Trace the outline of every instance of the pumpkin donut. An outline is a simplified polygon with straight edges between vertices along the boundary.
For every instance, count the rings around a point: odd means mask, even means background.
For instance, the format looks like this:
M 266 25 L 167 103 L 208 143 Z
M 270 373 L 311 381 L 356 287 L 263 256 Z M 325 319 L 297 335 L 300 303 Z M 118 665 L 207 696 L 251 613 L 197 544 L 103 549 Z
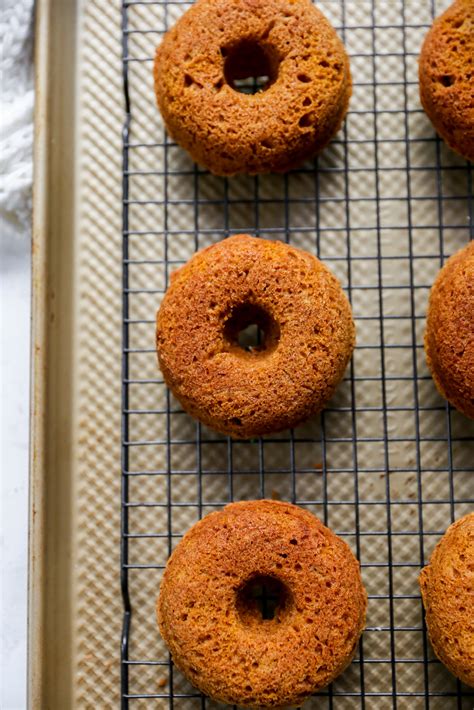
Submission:
M 268 500 L 257 500 L 230 504 L 220 511 L 209 514 L 189 530 L 170 557 L 161 584 L 157 607 L 159 628 L 177 666 L 197 688 L 215 700 L 246 707 L 275 708 L 300 705 L 308 696 L 332 682 L 350 662 L 365 624 L 367 596 L 360 577 L 359 564 L 347 544 L 307 511 L 287 503 Z
M 428 365 L 440 394 L 467 417 L 474 419 L 474 240 L 451 257 L 438 274 L 430 293 L 425 340 L 425 349 Z
M 419 76 L 420 96 L 423 107 L 437 131 L 449 147 L 470 161 L 474 160 L 474 0 L 456 0 L 446 11 L 435 20 L 425 39 L 419 60 Z
M 474 687 L 474 512 L 464 516 L 450 526 L 435 548 L 429 563 L 421 572 L 419 581 L 426 614 L 426 621 L 430 640 L 436 654 L 452 673 L 468 685 Z
M 245 235 L 237 235 L 224 240 L 195 254 L 188 263 L 172 275 L 171 282 L 157 315 L 156 343 L 160 367 L 166 382 L 185 410 L 216 431 L 238 438 L 249 438 L 290 428 L 321 410 L 333 393 L 343 374 L 354 347 L 355 333 L 349 303 L 336 277 L 313 255 L 281 242 L 273 242 Z M 264 334 L 263 343 L 247 351 L 239 345 L 238 334 L 252 324 L 258 325 Z
M 346 114 L 351 93 L 351 80 L 348 57 L 334 29 L 321 12 L 308 0 L 198 0 L 165 36 L 157 50 L 154 66 L 154 82 L 157 101 L 169 133 L 199 163 L 217 175 L 250 174 L 287 171 L 320 151 L 338 130 Z M 264 90 L 251 94 L 238 92 L 236 82 L 250 76 L 268 76 Z

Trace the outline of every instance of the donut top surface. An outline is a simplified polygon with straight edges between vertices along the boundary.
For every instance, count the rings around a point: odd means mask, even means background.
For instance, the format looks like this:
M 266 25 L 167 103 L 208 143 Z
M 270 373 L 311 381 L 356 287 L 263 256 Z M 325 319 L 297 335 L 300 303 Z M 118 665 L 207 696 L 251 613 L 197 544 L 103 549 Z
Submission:
M 420 577 L 420 585 L 426 612 L 426 617 L 430 639 L 438 656 L 452 673 L 469 685 L 474 687 L 474 511 L 460 519 L 451 525 L 434 550 L 429 565 L 422 570 Z
M 452 256 L 438 274 L 430 294 L 425 341 L 428 362 L 436 383 L 444 397 L 467 416 L 474 418 L 474 241 L 471 241 L 467 246 Z
M 354 345 L 354 328 L 349 303 L 338 281 L 315 256 L 281 242 L 273 242 L 245 235 L 238 235 L 222 241 L 195 254 L 191 260 L 174 274 L 157 316 L 157 348 L 161 369 L 167 382 L 186 410 L 214 429 L 242 438 L 287 428 L 320 410 L 341 378 Z M 238 332 L 252 323 L 259 324 L 265 335 L 263 344 L 246 352 L 237 342 Z
M 474 159 L 474 0 L 457 0 L 440 16 L 436 19 L 424 42 L 420 57 L 419 71 L 420 77 L 420 94 L 423 105 L 438 131 L 451 148 L 472 161 Z
M 326 144 L 338 128 L 346 111 L 351 89 L 349 63 L 343 46 L 331 24 L 308 0 L 198 0 L 166 35 L 157 51 L 154 71 L 157 100 L 169 132 L 196 160 L 217 174 L 252 173 L 286 170 L 312 155 Z M 252 75 L 269 77 L 263 90 L 250 94 L 237 91 L 237 81 Z
M 174 660 L 196 686 L 214 698 L 254 707 L 276 707 L 298 704 L 313 691 L 327 684 L 350 662 L 365 621 L 366 594 L 361 582 L 358 562 L 346 544 L 309 512 L 287 503 L 265 500 L 232 503 L 221 511 L 209 514 L 188 532 L 169 559 L 160 590 L 157 611 L 162 634 L 169 646 Z M 274 598 L 272 614 L 262 611 L 258 603 L 258 588 L 266 584 Z

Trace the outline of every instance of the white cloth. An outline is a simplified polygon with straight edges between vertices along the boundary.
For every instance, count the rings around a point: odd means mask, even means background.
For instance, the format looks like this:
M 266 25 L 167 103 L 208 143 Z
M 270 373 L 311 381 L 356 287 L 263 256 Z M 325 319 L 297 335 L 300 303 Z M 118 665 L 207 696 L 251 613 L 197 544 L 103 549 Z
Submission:
M 26 706 L 27 566 L 28 491 L 28 426 L 30 299 L 30 252 L 34 89 L 32 61 L 33 31 L 33 0 L 0 0 L 0 394 L 0 680 L 0 709 L 5 710 L 24 710 Z
M 19 234 L 28 232 L 31 218 L 32 166 L 34 90 L 32 59 L 33 33 L 33 0 L 0 0 L 0 84 L 1 88 L 0 105 L 0 212 L 4 228 Z

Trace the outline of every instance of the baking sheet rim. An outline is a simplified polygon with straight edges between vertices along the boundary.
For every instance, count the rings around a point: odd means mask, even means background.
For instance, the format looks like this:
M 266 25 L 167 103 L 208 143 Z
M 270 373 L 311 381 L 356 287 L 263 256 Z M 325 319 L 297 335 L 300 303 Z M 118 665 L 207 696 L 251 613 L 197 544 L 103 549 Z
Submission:
M 59 617 L 62 611 L 54 607 L 54 603 L 63 593 L 57 591 L 56 575 L 67 573 L 60 555 L 55 548 L 49 562 L 47 553 L 52 539 L 57 540 L 64 522 L 64 514 L 48 516 L 49 488 L 55 465 L 69 452 L 70 440 L 60 442 L 52 448 L 50 440 L 58 422 L 52 400 L 61 380 L 52 362 L 65 354 L 56 352 L 58 327 L 54 322 L 74 301 L 75 295 L 71 289 L 63 305 L 60 292 L 61 278 L 52 261 L 72 253 L 75 234 L 73 227 L 66 235 L 62 230 L 65 224 L 74 225 L 74 214 L 63 216 L 74 203 L 74 183 L 57 175 L 59 153 L 67 164 L 72 145 L 66 151 L 62 144 L 68 137 L 63 128 L 68 96 L 55 96 L 55 90 L 66 84 L 75 93 L 75 62 L 66 60 L 73 57 L 80 32 L 76 20 L 81 6 L 79 0 L 38 0 L 35 7 L 34 31 L 35 41 L 34 51 L 35 83 L 33 202 L 31 276 L 32 280 L 31 301 L 30 434 L 28 565 L 27 686 L 27 707 L 33 709 L 41 707 L 52 698 L 63 700 L 62 688 L 72 689 L 67 663 L 72 651 L 72 643 L 61 658 L 65 674 L 57 688 L 48 687 L 47 676 L 55 651 L 48 635 L 51 618 Z M 60 412 L 68 427 L 72 420 L 72 408 L 65 414 Z M 68 246 L 57 249 L 59 232 Z M 63 351 L 70 355 L 73 346 L 69 342 Z M 55 610 L 48 620 L 47 611 L 52 606 Z M 72 358 L 68 357 L 68 365 L 73 370 L 74 364 Z M 74 165 L 67 165 L 65 172 L 75 170 Z M 72 478 L 72 467 L 63 473 Z M 55 62 L 59 53 L 64 61 Z M 63 54 L 66 45 L 71 55 Z M 47 585 L 52 579 L 54 589 Z M 65 589 L 70 590 L 65 578 Z M 55 295 L 58 303 L 53 307 Z

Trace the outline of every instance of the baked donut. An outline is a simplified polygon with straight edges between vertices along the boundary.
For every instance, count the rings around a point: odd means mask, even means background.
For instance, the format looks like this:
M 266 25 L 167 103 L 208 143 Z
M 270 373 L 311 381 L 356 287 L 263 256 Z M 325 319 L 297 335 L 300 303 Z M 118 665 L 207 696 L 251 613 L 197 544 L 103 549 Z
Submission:
M 423 107 L 437 131 L 449 147 L 470 161 L 474 159 L 474 0 L 456 0 L 443 14 L 436 19 L 427 35 L 422 48 L 419 64 L 419 78 L 420 96 Z
M 249 438 L 292 427 L 322 409 L 342 377 L 354 346 L 355 334 L 350 305 L 337 279 L 315 256 L 284 243 L 268 241 L 245 235 L 237 235 L 224 240 L 195 254 L 189 262 L 172 275 L 171 282 L 157 315 L 156 343 L 160 367 L 166 382 L 185 410 L 214 430 L 239 438 Z M 264 334 L 263 344 L 247 351 L 239 345 L 238 334 L 252 324 L 258 325 Z
M 309 512 L 288 503 L 266 500 L 256 500 L 230 504 L 220 511 L 209 514 L 189 530 L 173 552 L 166 566 L 157 603 L 157 617 L 162 637 L 170 649 L 174 663 L 199 690 L 216 700 L 241 706 L 267 708 L 299 705 L 310 695 L 333 681 L 351 661 L 365 624 L 367 596 L 361 580 L 359 564 L 347 544 Z
M 338 130 L 347 111 L 351 90 L 349 62 L 343 46 L 331 24 L 308 0 L 198 0 L 165 36 L 157 50 L 154 66 L 154 82 L 157 101 L 169 133 L 199 163 L 217 175 L 250 174 L 287 171 L 320 151 Z M 236 82 L 251 76 L 269 77 L 264 89 L 254 94 L 239 93 Z
M 467 417 L 474 418 L 474 240 L 451 257 L 440 271 L 431 290 L 427 316 L 427 323 L 424 340 L 427 362 L 440 394 Z
M 437 656 L 455 676 L 468 685 L 474 687 L 474 513 L 470 513 L 458 520 L 449 527 L 432 554 L 429 565 L 422 569 L 419 580 L 430 641 Z

